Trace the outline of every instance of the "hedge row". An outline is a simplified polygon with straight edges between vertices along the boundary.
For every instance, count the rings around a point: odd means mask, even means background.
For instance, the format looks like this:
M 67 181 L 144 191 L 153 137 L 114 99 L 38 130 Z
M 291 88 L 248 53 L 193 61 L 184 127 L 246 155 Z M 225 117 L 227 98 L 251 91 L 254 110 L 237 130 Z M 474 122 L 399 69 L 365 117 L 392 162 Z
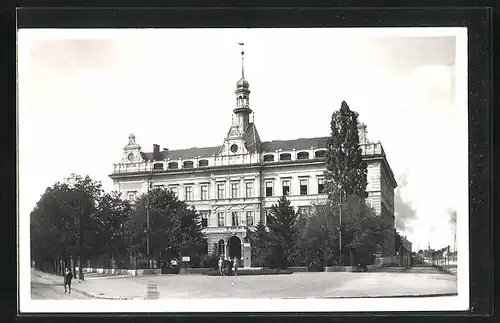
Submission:
M 286 274 L 290 274 L 294 272 L 292 270 L 284 269 L 272 269 L 268 268 L 256 269 L 246 269 L 242 268 L 237 270 L 237 275 L 239 276 L 252 275 L 269 275 Z M 203 273 L 204 275 L 213 276 L 219 276 L 220 274 L 218 270 L 212 270 L 207 272 Z M 228 270 L 226 269 L 225 273 L 228 274 Z

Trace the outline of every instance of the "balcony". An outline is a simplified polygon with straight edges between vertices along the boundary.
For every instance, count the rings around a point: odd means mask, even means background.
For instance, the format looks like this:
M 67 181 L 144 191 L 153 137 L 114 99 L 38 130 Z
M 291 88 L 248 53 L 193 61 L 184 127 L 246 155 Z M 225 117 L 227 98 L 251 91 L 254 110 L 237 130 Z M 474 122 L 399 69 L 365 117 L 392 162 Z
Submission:
M 240 225 L 239 226 L 235 226 L 215 227 L 207 227 L 203 228 L 204 233 L 223 233 L 221 234 L 228 233 L 245 233 L 247 228 L 246 226 Z
M 369 144 L 364 144 L 360 145 L 361 151 L 362 149 L 362 154 L 363 156 L 376 155 L 380 155 L 385 156 L 385 152 L 384 151 L 381 143 L 367 143 Z

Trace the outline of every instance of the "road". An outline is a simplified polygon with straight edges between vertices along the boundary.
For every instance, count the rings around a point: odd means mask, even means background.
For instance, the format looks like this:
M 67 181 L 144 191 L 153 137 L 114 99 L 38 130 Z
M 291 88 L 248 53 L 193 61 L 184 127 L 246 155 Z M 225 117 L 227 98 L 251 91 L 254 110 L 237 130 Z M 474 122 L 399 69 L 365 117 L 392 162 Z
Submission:
M 401 268 L 387 268 L 383 270 L 363 273 L 337 272 L 319 273 L 296 273 L 289 275 L 235 276 L 227 277 L 196 275 L 170 275 L 114 278 L 110 279 L 104 278 L 86 281 L 81 283 L 75 282 L 74 287 L 78 290 L 85 292 L 108 297 L 128 297 L 138 299 L 145 299 L 149 286 L 154 286 L 160 299 L 171 298 L 323 298 L 378 297 L 388 297 L 453 295 L 457 293 L 457 285 L 456 276 L 443 273 L 433 267 L 416 267 L 411 269 Z M 70 296 L 64 295 L 62 286 L 46 286 L 32 285 L 35 296 L 47 299 L 65 299 L 69 297 L 84 297 L 75 293 Z

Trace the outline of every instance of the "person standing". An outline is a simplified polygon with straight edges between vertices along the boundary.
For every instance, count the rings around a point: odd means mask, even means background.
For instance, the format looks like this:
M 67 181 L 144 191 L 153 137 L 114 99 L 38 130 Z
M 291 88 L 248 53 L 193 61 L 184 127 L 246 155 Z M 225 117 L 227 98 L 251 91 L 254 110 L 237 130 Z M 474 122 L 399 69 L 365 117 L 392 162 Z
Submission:
M 220 258 L 218 261 L 218 265 L 219 271 L 221 276 L 224 276 L 224 261 L 221 255 Z
M 228 261 L 228 275 L 231 276 L 232 276 L 233 262 L 231 258 L 229 258 Z
M 234 257 L 233 263 L 233 267 L 234 275 L 237 275 L 238 263 L 238 261 L 236 257 Z
M 64 285 L 65 293 L 68 292 L 68 287 L 69 289 L 69 293 L 71 293 L 71 281 L 73 277 L 73 275 L 71 271 L 67 268 L 65 269 L 64 278 Z

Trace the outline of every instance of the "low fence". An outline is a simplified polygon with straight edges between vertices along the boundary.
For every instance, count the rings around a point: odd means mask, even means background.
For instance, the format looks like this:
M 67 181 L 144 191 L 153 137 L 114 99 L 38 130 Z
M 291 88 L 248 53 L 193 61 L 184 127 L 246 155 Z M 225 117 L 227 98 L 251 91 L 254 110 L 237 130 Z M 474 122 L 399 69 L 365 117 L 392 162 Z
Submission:
M 108 275 L 122 275 L 137 276 L 141 276 L 160 275 L 161 273 L 161 269 L 116 269 L 94 268 L 82 268 L 83 273 L 96 273 Z M 76 271 L 78 272 L 80 267 L 76 267 Z

